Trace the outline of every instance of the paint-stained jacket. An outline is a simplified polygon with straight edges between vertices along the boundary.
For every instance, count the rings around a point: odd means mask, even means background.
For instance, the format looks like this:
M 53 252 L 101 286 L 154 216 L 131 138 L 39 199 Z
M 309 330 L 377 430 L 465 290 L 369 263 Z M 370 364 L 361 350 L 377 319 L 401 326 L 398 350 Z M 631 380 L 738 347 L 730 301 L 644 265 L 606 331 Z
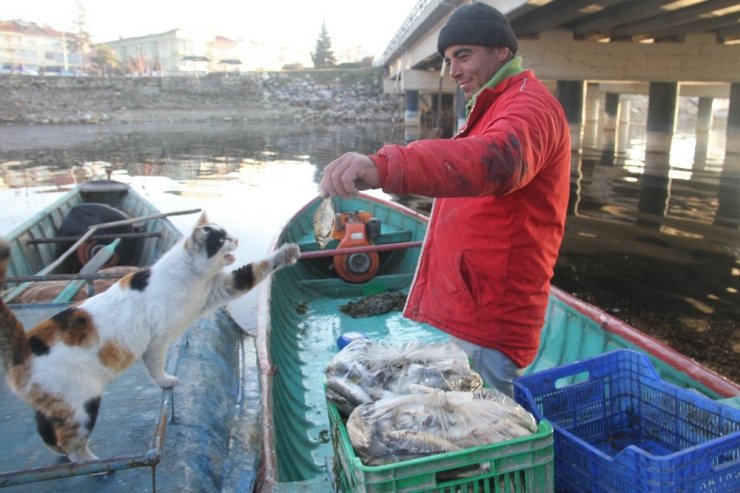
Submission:
M 404 312 L 405 317 L 431 324 L 459 338 L 501 351 L 522 368 L 530 363 L 536 355 L 548 300 L 550 281 L 563 234 L 569 193 L 570 135 L 567 121 L 558 102 L 531 71 L 525 70 L 478 94 L 465 126 L 453 139 L 416 141 L 406 146 L 386 145 L 371 157 L 377 166 L 383 191 L 396 194 L 415 194 L 436 197 L 418 267 Z

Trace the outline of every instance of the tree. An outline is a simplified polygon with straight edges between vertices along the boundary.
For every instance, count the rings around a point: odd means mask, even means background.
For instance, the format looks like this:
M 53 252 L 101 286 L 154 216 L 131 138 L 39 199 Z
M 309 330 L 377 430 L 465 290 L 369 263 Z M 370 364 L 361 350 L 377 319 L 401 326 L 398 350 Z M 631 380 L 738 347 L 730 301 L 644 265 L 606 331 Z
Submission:
M 334 66 L 337 63 L 331 46 L 331 41 L 326 28 L 326 22 L 323 20 L 318 40 L 317 38 L 315 51 L 310 54 L 315 68 L 321 68 Z
M 101 75 L 105 76 L 120 71 L 120 63 L 113 49 L 107 45 L 103 44 L 95 46 L 95 51 L 90 60 L 93 66 L 98 72 Z

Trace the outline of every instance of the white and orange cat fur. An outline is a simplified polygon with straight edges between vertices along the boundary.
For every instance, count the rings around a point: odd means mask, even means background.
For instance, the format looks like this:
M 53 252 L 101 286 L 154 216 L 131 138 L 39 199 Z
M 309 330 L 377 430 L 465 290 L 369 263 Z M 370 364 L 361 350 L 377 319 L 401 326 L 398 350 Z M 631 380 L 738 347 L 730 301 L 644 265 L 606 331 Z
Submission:
M 104 386 L 140 358 L 152 379 L 161 388 L 173 387 L 180 380 L 164 371 L 167 350 L 198 317 L 243 295 L 276 270 L 296 263 L 300 253 L 297 244 L 284 244 L 272 255 L 260 261 L 246 264 L 231 272 L 224 272 L 224 267 L 233 263 L 238 240 L 228 235 L 222 227 L 209 223 L 204 212 L 189 237 L 184 238 L 151 267 L 126 275 L 106 291 L 66 309 L 27 332 L 0 298 L 0 353 L 8 382 L 13 391 L 34 408 L 38 432 L 48 447 L 75 462 L 97 458 L 88 449 L 88 439 L 95 424 Z M 0 285 L 4 282 L 10 255 L 8 243 L 0 238 Z

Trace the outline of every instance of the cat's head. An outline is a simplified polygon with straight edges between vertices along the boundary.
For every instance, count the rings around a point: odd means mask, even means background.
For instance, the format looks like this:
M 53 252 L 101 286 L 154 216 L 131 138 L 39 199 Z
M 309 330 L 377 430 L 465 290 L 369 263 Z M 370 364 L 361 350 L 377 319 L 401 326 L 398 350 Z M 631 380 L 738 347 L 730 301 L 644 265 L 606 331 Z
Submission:
M 224 228 L 209 221 L 205 212 L 203 212 L 197 222 L 190 236 L 186 241 L 185 246 L 191 256 L 197 258 L 201 262 L 213 267 L 215 269 L 220 269 L 235 262 L 235 258 L 232 252 L 238 247 L 238 239 L 229 235 Z

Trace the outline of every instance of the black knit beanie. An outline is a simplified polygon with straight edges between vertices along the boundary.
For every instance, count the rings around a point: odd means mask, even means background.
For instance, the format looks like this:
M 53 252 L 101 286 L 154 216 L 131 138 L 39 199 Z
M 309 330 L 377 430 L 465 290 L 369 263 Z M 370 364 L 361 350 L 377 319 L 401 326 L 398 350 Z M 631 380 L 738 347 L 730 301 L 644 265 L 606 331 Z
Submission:
M 518 46 L 517 40 L 507 18 L 495 8 L 481 2 L 463 6 L 455 10 L 440 32 L 438 39 L 438 51 L 443 57 L 445 48 L 454 45 L 506 46 L 511 49 L 512 53 L 516 53 Z

